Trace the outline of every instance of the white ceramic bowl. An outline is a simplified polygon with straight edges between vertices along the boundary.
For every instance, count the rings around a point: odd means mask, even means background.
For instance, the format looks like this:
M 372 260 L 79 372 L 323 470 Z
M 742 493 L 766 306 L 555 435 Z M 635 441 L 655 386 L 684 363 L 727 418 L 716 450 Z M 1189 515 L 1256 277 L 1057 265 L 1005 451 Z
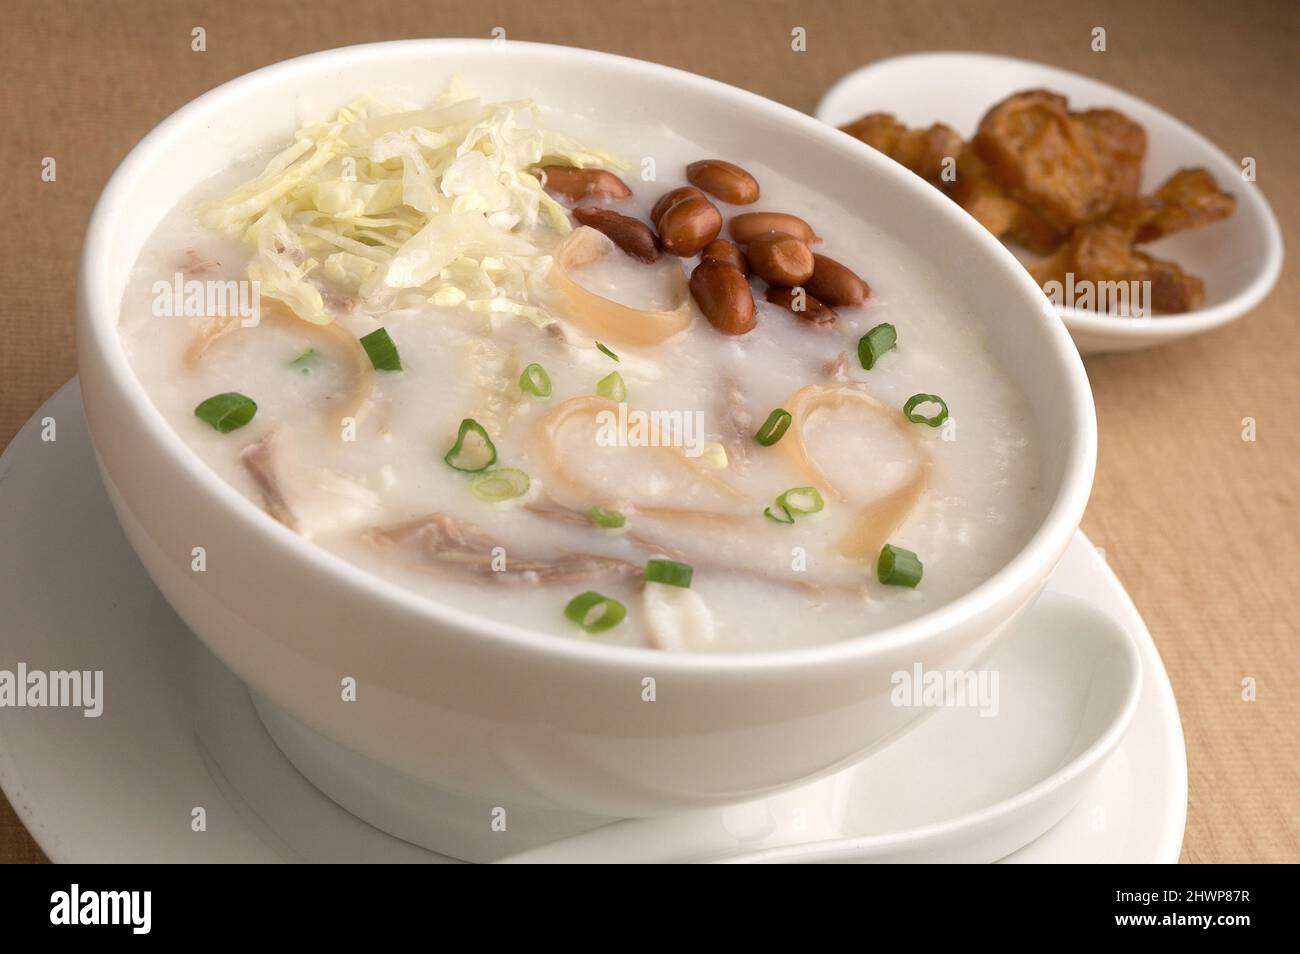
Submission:
M 943 121 L 965 137 L 971 136 L 988 108 L 1015 91 L 1041 87 L 1067 95 L 1072 108 L 1113 107 L 1145 127 L 1149 141 L 1141 189 L 1150 192 L 1179 168 L 1199 166 L 1210 170 L 1222 188 L 1236 196 L 1237 206 L 1231 218 L 1205 228 L 1187 231 L 1149 245 L 1153 254 L 1173 261 L 1206 280 L 1207 299 L 1203 307 L 1181 315 L 1122 318 L 1071 307 L 1057 309 L 1083 355 L 1147 348 L 1213 329 L 1243 316 L 1265 297 L 1279 278 L 1284 246 L 1276 218 L 1256 183 L 1243 181 L 1240 159 L 1231 158 L 1194 129 L 1146 101 L 1094 79 L 1040 63 L 983 53 L 933 52 L 880 59 L 845 76 L 829 90 L 817 107 L 817 117 L 838 127 L 870 111 L 890 111 L 911 126 Z
M 421 785 L 452 793 L 488 831 L 488 805 L 544 825 L 547 812 L 607 817 L 641 816 L 747 798 L 825 773 L 901 732 L 918 712 L 889 704 L 890 674 L 919 662 L 927 668 L 967 667 L 1041 587 L 1078 525 L 1092 483 L 1096 435 L 1090 391 L 1078 355 L 1043 295 L 1006 250 L 956 207 L 906 171 L 808 116 L 729 86 L 648 63 L 568 48 L 458 40 L 417 40 L 361 46 L 315 54 L 262 69 L 207 93 L 162 123 L 126 159 L 102 194 L 85 240 L 79 290 L 79 359 L 90 430 L 111 500 L 134 548 L 161 591 L 213 652 L 250 685 L 283 744 L 302 737 L 301 764 L 331 792 L 326 774 L 355 757 L 369 774 L 332 783 L 384 801 L 383 786 L 404 787 L 387 801 L 419 812 Z M 912 622 L 820 648 L 747 655 L 680 655 L 566 639 L 492 621 L 424 599 L 300 539 L 222 481 L 170 430 L 133 373 L 115 330 L 124 283 L 141 246 L 164 213 L 190 188 L 238 158 L 286 137 L 304 115 L 318 116 L 364 92 L 431 98 L 455 71 L 486 97 L 531 96 L 556 107 L 654 122 L 671 115 L 674 128 L 736 162 L 759 156 L 778 171 L 808 181 L 839 203 L 940 261 L 975 313 L 987 317 L 989 341 L 1036 409 L 1049 511 L 1025 548 L 993 577 L 961 598 Z M 341 701 L 340 679 L 358 681 L 358 701 Z M 206 547 L 206 572 L 190 569 L 194 546 Z M 354 802 L 364 814 L 388 828 L 383 809 Z M 643 679 L 656 679 L 656 702 L 642 702 Z

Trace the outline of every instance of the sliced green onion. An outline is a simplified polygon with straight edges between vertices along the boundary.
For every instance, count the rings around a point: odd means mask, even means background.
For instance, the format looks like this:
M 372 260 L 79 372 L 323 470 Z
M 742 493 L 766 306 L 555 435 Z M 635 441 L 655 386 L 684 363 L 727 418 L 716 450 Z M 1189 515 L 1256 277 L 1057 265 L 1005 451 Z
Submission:
M 779 408 L 772 411 L 762 426 L 755 435 L 755 439 L 761 446 L 772 446 L 782 438 L 792 421 L 792 417 L 788 411 Z
M 824 509 L 824 501 L 819 491 L 814 487 L 802 487 L 789 489 L 777 497 L 774 507 L 765 508 L 764 515 L 775 522 L 783 524 L 792 524 L 797 517 L 816 513 Z
M 858 354 L 861 365 L 864 369 L 870 370 L 884 353 L 895 347 L 897 338 L 895 326 L 888 323 L 882 323 L 869 330 L 858 342 Z
M 645 572 L 645 581 L 650 582 L 661 583 L 682 588 L 689 588 L 693 577 L 693 568 L 687 564 L 666 559 L 652 559 L 647 562 Z
M 257 404 L 250 398 L 237 392 L 229 392 L 215 395 L 201 402 L 195 409 L 195 415 L 221 433 L 228 433 L 244 426 L 252 420 L 257 410 Z
M 540 398 L 550 397 L 552 393 L 552 382 L 544 368 L 536 363 L 531 363 L 524 370 L 519 380 L 521 390 Z
M 626 607 L 616 600 L 604 596 L 594 591 L 587 591 L 572 599 L 566 606 L 564 612 L 566 617 L 588 633 L 597 633 L 607 631 L 620 623 L 626 616 Z
M 593 506 L 588 512 L 589 519 L 599 526 L 607 528 L 622 528 L 625 523 L 625 516 L 619 511 Z
M 886 544 L 879 555 L 877 572 L 879 580 L 882 584 L 915 588 L 922 578 L 923 569 L 921 561 L 914 552 Z
M 949 409 L 943 399 L 937 394 L 914 394 L 906 403 L 903 408 L 903 413 L 910 422 L 925 424 L 931 427 L 937 427 L 941 425 L 948 419 Z M 916 407 L 928 403 L 937 404 L 940 408 L 939 413 L 931 417 L 913 413 Z
M 470 483 L 470 491 L 477 499 L 491 503 L 501 502 L 519 497 L 528 491 L 530 484 L 530 477 L 521 470 L 510 468 L 504 468 L 476 475 Z
M 597 349 L 616 362 L 621 362 L 619 356 L 609 348 L 597 340 L 596 345 Z
M 612 372 L 597 383 L 596 388 L 597 395 L 618 402 L 626 401 L 627 391 L 623 378 L 618 372 Z
M 382 327 L 362 337 L 360 341 L 371 361 L 373 367 L 379 371 L 401 371 L 402 367 L 399 355 L 396 346 L 386 330 Z
M 495 446 L 484 428 L 474 419 L 464 419 L 460 425 L 455 444 L 444 457 L 445 462 L 454 469 L 464 472 L 475 473 L 483 471 L 496 462 L 497 456 Z
M 824 501 L 819 491 L 814 487 L 809 486 L 791 489 L 781 494 L 776 501 L 776 505 L 793 517 L 817 513 L 824 509 Z
M 290 362 L 290 366 L 300 367 L 304 372 L 310 370 L 306 366 L 314 362 L 318 356 L 318 352 L 313 348 L 309 348 Z
M 794 524 L 794 516 L 782 508 L 774 509 L 769 506 L 764 509 L 763 513 L 765 517 L 777 523 L 784 524 Z

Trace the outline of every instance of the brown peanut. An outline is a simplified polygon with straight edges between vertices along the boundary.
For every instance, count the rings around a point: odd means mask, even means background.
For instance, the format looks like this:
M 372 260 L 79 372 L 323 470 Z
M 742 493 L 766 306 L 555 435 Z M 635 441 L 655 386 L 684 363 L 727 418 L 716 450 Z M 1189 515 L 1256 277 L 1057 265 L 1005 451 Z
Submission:
M 771 285 L 791 287 L 805 283 L 814 273 L 814 256 L 805 244 L 794 236 L 781 232 L 771 232 L 753 239 L 746 248 L 746 257 L 752 271 Z
M 826 256 L 818 254 L 814 256 L 814 269 L 811 277 L 803 283 L 807 292 L 822 302 L 833 307 L 854 307 L 862 305 L 870 295 L 870 286 L 848 267 Z
M 742 275 L 749 275 L 749 266 L 744 254 L 736 244 L 725 239 L 715 239 L 701 251 L 701 261 L 714 260 L 730 265 L 740 271 Z
M 835 321 L 838 315 L 832 308 L 811 295 L 804 288 L 770 287 L 765 290 L 765 299 L 769 302 L 784 307 L 801 320 L 816 325 L 827 325 Z
M 689 285 L 692 296 L 711 325 L 721 332 L 730 335 L 744 335 L 756 326 L 756 307 L 748 281 L 737 269 L 719 260 L 712 259 L 700 262 L 691 274 Z
M 574 167 L 554 165 L 540 167 L 544 187 L 573 202 L 591 199 L 623 199 L 632 195 L 630 188 L 617 176 L 605 170 L 595 169 L 581 169 Z
M 789 234 L 810 245 L 820 240 L 810 225 L 799 217 L 785 213 L 769 212 L 752 212 L 734 216 L 730 222 L 730 234 L 737 243 L 745 246 L 754 239 L 773 231 Z
M 701 160 L 687 166 L 687 179 L 695 186 L 728 203 L 740 205 L 751 204 L 759 198 L 760 190 L 758 183 L 751 174 L 737 165 L 721 160 Z
M 707 199 L 704 193 L 692 186 L 684 186 L 672 190 L 666 193 L 658 199 L 652 209 L 650 216 L 650 222 L 658 229 L 660 219 L 666 210 L 679 201 L 689 197 Z
M 594 206 L 581 206 L 572 211 L 578 222 L 602 232 L 626 254 L 644 263 L 652 263 L 658 260 L 660 254 L 653 231 L 644 223 L 636 219 L 605 208 Z
M 670 254 L 683 257 L 694 256 L 717 237 L 722 227 L 722 216 L 718 209 L 705 197 L 687 196 L 674 203 L 663 212 L 658 223 L 660 240 L 664 250 Z

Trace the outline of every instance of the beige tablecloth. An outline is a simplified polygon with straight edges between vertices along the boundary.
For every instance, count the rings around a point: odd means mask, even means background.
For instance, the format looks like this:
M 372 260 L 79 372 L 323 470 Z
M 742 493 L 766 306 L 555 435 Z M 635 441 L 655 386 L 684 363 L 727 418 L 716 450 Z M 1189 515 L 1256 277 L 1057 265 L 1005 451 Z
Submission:
M 7 441 L 52 392 L 74 373 L 73 304 L 78 247 L 92 204 L 109 174 L 133 144 L 162 118 L 201 92 L 254 68 L 305 52 L 362 42 L 414 36 L 485 36 L 503 26 L 509 37 L 608 50 L 692 70 L 810 111 L 833 80 L 870 60 L 915 50 L 966 49 L 1015 55 L 1061 65 L 1122 87 L 1186 119 L 1233 156 L 1255 156 L 1260 186 L 1273 205 L 1292 249 L 1300 247 L 1300 145 L 1296 122 L 1300 69 L 1300 5 L 1290 0 L 1241 4 L 1210 0 L 1146 3 L 1108 2 L 766 2 L 759 0 L 654 3 L 527 0 L 249 2 L 83 2 L 7 0 L 0 35 L 3 195 L 0 261 L 6 291 L 0 326 L 0 445 Z M 1300 334 L 1296 312 L 1300 274 L 1289 266 L 1273 294 L 1247 319 L 1224 330 L 1153 351 L 1088 360 L 1102 435 L 1096 487 L 1084 526 L 1123 580 L 1149 624 L 1172 677 L 1187 737 L 1191 797 L 1183 859 L 1191 861 L 1300 861 L 1300 614 L 1293 605 L 1300 573 L 1300 460 L 1295 432 Z M 0 861 L 22 861 L 43 857 L 6 804 L 0 799 Z M 1094 54 L 1088 41 L 1095 25 L 1107 29 L 1108 51 Z M 807 53 L 790 53 L 790 35 L 796 25 L 807 31 Z M 57 158 L 57 182 L 41 182 L 41 160 Z M 1241 441 L 1242 418 L 1257 419 L 1258 441 Z M 206 29 L 207 52 L 191 51 L 191 29 Z M 1257 701 L 1241 700 L 1245 677 L 1258 681 Z

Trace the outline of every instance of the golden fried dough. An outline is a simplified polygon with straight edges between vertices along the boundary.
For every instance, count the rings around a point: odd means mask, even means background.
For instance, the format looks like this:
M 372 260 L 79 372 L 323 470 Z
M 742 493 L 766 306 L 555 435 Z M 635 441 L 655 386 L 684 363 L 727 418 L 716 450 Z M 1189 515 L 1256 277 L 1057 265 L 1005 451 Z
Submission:
M 1203 280 L 1134 247 L 1176 232 L 1213 223 L 1232 215 L 1236 201 L 1203 169 L 1180 169 L 1152 197 L 1139 195 L 1147 144 L 1145 129 L 1113 108 L 1071 112 L 1065 97 L 1046 90 L 1027 90 L 1011 95 L 988 110 L 969 144 L 943 123 L 912 130 L 889 113 L 870 113 L 841 128 L 911 169 L 949 195 L 992 234 L 1044 257 L 1027 267 L 1041 285 L 1090 283 L 1098 309 L 1113 304 L 1097 290 L 1110 283 L 1146 283 L 1147 300 L 1136 303 L 1167 314 L 1199 308 L 1205 297 Z M 948 157 L 956 157 L 956 180 L 943 176 Z
M 1220 190 L 1213 176 L 1202 168 L 1180 169 L 1158 189 L 1154 197 L 1158 206 L 1137 231 L 1136 241 L 1148 242 L 1182 230 L 1204 226 L 1229 217 L 1235 209 L 1235 197 Z
M 973 142 L 977 154 L 988 164 L 992 177 L 1019 201 L 1034 208 L 1052 227 L 1064 231 L 1080 223 L 1102 217 L 1112 202 L 1112 186 L 1090 128 L 1070 116 L 1064 97 L 1042 90 L 1033 90 L 1011 95 L 988 111 L 981 121 Z
M 841 128 L 846 132 L 889 156 L 915 173 L 945 191 L 950 184 L 943 177 L 945 159 L 951 158 L 955 160 L 964 144 L 961 138 L 951 127 L 938 123 L 927 128 L 910 129 L 889 113 L 870 113 Z

